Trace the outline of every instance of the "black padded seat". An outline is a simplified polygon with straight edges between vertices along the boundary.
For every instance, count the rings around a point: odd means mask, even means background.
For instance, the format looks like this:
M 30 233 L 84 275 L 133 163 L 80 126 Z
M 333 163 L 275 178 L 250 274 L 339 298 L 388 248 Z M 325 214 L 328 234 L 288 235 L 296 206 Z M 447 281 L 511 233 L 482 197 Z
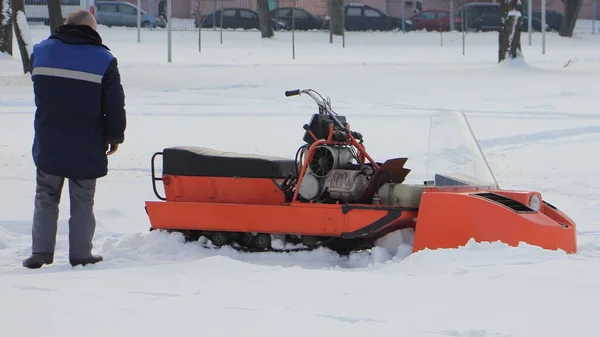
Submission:
M 163 149 L 163 174 L 187 176 L 241 177 L 250 178 L 286 178 L 290 174 L 295 174 L 295 161 L 292 159 L 252 154 L 246 154 L 220 151 L 203 147 L 189 146 L 176 146 Z

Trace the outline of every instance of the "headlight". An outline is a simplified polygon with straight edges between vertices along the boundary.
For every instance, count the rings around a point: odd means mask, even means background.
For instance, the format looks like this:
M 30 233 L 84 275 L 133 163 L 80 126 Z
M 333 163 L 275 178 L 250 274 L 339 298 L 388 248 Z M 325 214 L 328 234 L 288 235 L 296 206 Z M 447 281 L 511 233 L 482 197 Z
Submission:
M 533 194 L 530 198 L 529 203 L 530 208 L 531 208 L 536 211 L 540 211 L 541 205 L 541 201 L 537 194 Z

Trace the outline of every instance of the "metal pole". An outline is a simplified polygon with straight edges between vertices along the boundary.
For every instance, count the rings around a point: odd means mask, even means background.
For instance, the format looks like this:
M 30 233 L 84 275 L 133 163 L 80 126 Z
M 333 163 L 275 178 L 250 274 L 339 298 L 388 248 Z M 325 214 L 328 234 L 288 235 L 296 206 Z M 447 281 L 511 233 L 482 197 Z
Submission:
M 137 42 L 140 43 L 141 37 L 141 0 L 137 0 Z
M 330 44 L 334 43 L 333 42 L 332 22 L 332 0 L 328 0 L 328 4 L 329 22 L 329 34 Z
M 593 2 L 592 5 L 592 11 L 593 15 L 592 20 L 592 34 L 596 35 L 596 26 L 597 14 L 596 16 L 597 10 L 597 2 Z
M 464 57 L 465 53 L 466 45 L 466 40 L 465 40 L 466 38 L 465 33 L 463 28 L 462 35 L 462 54 Z
M 216 18 L 217 4 L 217 0 L 213 0 L 213 10 L 212 17 L 213 27 L 213 31 L 216 27 Z
M 153 0 L 149 0 L 148 7 L 148 13 L 153 16 L 155 15 L 154 12 L 154 5 Z M 150 26 L 150 30 L 153 30 L 152 26 L 151 28 Z
M 292 8 L 292 48 L 293 58 L 295 61 L 295 9 L 296 8 Z M 295 7 L 295 1 L 294 3 L 294 7 Z
M 437 19 L 438 23 L 438 27 L 440 31 L 440 46 L 443 47 L 443 30 L 441 28 L 441 24 L 439 16 Z M 436 15 L 437 17 L 437 14 Z
M 342 18 L 342 29 L 343 27 L 342 36 L 342 45 L 344 49 L 345 47 L 345 31 L 346 33 L 345 24 L 345 13 L 344 11 L 346 2 L 343 0 L 342 1 L 342 7 L 343 11 Z
M 455 20 L 453 8 L 453 0 L 450 0 L 449 4 L 450 20 L 450 31 L 454 31 L 455 29 Z
M 462 54 L 464 57 L 465 53 L 465 43 L 466 45 L 465 36 L 465 30 L 467 26 L 468 28 L 468 24 L 465 27 L 465 20 L 469 23 L 469 16 L 468 12 L 464 11 L 464 9 L 459 7 L 459 14 L 463 14 L 461 16 L 461 22 L 462 42 Z
M 541 26 L 542 32 L 542 54 L 546 54 L 546 0 L 542 0 L 541 5 Z
M 531 46 L 532 44 L 532 29 L 533 15 L 532 10 L 533 4 L 533 0 L 528 0 L 528 45 Z
M 168 56 L 168 62 L 171 63 L 172 59 L 172 38 L 171 34 L 172 26 L 172 0 L 167 0 L 167 19 L 168 19 L 167 24 L 167 28 Z
M 401 2 L 401 17 L 402 23 L 401 21 L 402 32 L 405 33 L 406 33 L 406 27 L 405 20 L 406 14 L 405 16 L 406 6 L 406 2 L 407 1 L 403 0 Z

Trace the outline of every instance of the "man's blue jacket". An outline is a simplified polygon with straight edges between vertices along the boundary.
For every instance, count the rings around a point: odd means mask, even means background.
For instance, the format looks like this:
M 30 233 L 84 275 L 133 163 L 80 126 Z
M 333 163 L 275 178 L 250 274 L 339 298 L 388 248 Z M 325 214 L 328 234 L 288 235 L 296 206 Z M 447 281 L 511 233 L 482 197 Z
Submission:
M 100 35 L 89 26 L 62 25 L 49 38 L 34 46 L 31 58 L 31 70 L 36 108 L 34 127 L 35 134 L 32 149 L 33 160 L 37 168 L 45 173 L 73 179 L 95 179 L 107 175 L 108 166 L 106 144 L 119 144 L 123 142 L 126 125 L 125 97 L 117 64 L 117 60 L 103 44 Z

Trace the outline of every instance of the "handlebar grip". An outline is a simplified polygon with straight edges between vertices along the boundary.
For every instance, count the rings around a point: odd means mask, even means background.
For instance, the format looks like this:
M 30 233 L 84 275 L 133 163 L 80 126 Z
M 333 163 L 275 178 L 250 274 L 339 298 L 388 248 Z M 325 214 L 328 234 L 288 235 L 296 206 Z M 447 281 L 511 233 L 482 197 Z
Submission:
M 298 95 L 300 94 L 300 90 L 298 89 L 294 90 L 291 90 L 285 91 L 285 95 L 286 97 Z

